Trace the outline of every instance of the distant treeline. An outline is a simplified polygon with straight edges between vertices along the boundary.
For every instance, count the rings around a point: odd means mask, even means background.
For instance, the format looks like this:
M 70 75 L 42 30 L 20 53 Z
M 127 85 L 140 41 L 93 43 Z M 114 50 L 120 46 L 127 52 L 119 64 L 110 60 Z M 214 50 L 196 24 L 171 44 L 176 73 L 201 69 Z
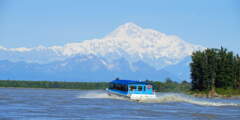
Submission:
M 169 78 L 168 78 L 164 81 L 166 82 L 155 81 L 145 80 L 148 82 L 153 85 L 154 90 L 158 92 L 186 92 L 190 90 L 191 88 L 191 83 L 190 83 L 186 81 L 182 81 L 181 83 L 179 83 L 175 81 L 173 81 Z
M 201 91 L 210 91 L 215 93 L 215 89 L 236 89 L 240 90 L 240 57 L 232 52 L 230 52 L 226 49 L 221 47 L 220 49 L 207 49 L 203 51 L 197 51 L 192 54 L 192 63 L 190 64 L 191 70 L 192 86 L 192 90 Z
M 107 88 L 108 84 L 107 82 L 66 82 L 48 81 L 29 81 L 11 80 L 0 80 L 0 87 L 12 87 L 29 88 L 53 88 L 70 89 L 103 89 Z
M 29 88 L 49 88 L 74 89 L 90 90 L 91 89 L 104 89 L 108 87 L 108 82 L 64 82 L 46 81 L 29 81 L 11 80 L 0 80 L 0 87 L 10 87 Z M 166 92 L 178 92 L 183 91 L 181 92 L 187 91 L 191 88 L 191 84 L 185 81 L 181 82 L 183 83 L 178 83 L 173 81 L 168 78 L 165 82 L 153 81 L 148 80 L 146 81 L 153 85 L 155 91 Z

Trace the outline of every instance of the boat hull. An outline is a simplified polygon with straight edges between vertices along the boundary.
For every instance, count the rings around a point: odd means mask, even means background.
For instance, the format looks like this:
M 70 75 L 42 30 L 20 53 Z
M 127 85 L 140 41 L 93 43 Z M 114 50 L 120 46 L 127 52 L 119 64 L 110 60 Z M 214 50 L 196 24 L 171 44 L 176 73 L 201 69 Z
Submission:
M 156 98 L 156 95 L 154 94 L 122 94 L 118 92 L 113 91 L 108 89 L 106 89 L 107 92 L 109 96 L 117 96 L 127 98 L 131 100 L 136 100 L 137 101 L 147 99 L 151 99 Z
M 132 94 L 129 96 L 131 100 L 141 100 L 148 99 L 152 99 L 156 98 L 156 95 L 154 94 Z

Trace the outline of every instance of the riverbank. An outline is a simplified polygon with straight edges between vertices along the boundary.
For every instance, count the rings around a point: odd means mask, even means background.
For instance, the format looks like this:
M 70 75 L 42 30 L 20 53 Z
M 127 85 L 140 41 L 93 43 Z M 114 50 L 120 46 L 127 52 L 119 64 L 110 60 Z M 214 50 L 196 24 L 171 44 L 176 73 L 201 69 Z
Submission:
M 229 99 L 227 98 L 232 99 L 240 99 L 240 90 L 236 89 L 230 89 L 216 88 L 216 91 L 213 95 L 211 92 L 207 91 L 189 91 L 185 93 L 191 95 L 195 97 L 208 98 L 222 98 Z
M 0 80 L 0 87 L 9 88 L 37 88 L 54 89 L 78 89 L 82 90 L 99 89 L 103 89 L 107 88 L 108 84 L 107 82 L 68 82 L 50 81 L 34 81 L 16 80 Z

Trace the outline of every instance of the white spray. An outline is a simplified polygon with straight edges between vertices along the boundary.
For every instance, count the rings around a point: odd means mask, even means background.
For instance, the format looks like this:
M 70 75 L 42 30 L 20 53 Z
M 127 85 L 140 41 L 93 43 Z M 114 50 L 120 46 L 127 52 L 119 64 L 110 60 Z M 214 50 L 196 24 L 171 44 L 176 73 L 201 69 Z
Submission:
M 221 102 L 217 102 L 210 99 L 203 99 L 190 96 L 184 94 L 174 93 L 158 93 L 156 98 L 148 99 L 143 99 L 138 102 L 151 103 L 162 103 L 179 102 L 183 102 L 188 103 L 205 106 L 240 106 L 240 103 Z M 107 92 L 102 91 L 89 91 L 83 94 L 78 96 L 78 98 L 82 98 L 97 99 L 113 99 L 130 100 L 122 97 L 115 96 L 111 96 L 106 93 Z

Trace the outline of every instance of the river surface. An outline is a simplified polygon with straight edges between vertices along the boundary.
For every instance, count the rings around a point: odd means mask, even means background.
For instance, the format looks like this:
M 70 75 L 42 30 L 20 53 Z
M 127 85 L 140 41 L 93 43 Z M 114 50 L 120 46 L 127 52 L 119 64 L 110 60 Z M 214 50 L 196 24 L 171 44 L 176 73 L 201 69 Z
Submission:
M 98 90 L 89 91 L 77 90 L 44 89 L 34 89 L 12 88 L 0 88 L 0 120 L 76 120 L 80 119 L 91 120 L 121 120 L 125 119 L 130 120 L 140 119 L 147 120 L 159 120 L 163 119 L 172 120 L 192 120 L 190 119 L 199 120 L 240 120 L 240 100 L 234 99 L 229 100 L 221 99 L 204 99 L 196 98 L 182 94 L 170 93 L 157 93 L 158 97 L 156 99 L 146 100 L 140 102 L 136 102 L 121 98 L 108 96 L 104 91 Z

